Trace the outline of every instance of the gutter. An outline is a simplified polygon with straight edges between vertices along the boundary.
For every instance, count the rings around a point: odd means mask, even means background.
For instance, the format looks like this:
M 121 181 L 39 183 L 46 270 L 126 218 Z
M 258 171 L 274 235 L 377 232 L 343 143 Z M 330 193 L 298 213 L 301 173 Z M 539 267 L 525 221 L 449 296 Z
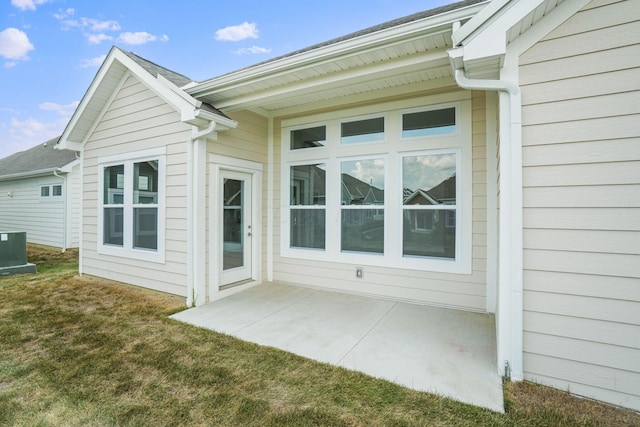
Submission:
M 58 171 L 62 170 L 58 168 L 47 168 L 49 169 L 44 169 L 19 173 L 1 176 L 0 177 L 0 181 L 3 181 L 16 179 L 30 177 L 46 176 L 47 175 L 54 174 Z
M 68 245 L 68 237 L 67 233 L 68 229 L 68 195 L 69 191 L 68 184 L 67 175 L 61 176 L 58 170 L 53 171 L 53 175 L 63 180 L 63 231 L 62 248 L 62 253 L 66 252 Z
M 204 296 L 199 293 L 199 284 L 204 285 L 205 276 L 204 272 L 205 264 L 205 240 L 204 226 L 200 227 L 204 220 L 206 197 L 205 191 L 206 167 L 206 136 L 214 132 L 216 128 L 216 122 L 212 120 L 205 129 L 199 131 L 195 125 L 192 129 L 192 133 L 187 142 L 187 149 L 189 172 L 187 203 L 187 233 L 188 237 L 187 254 L 187 285 L 186 306 L 191 308 L 194 304 L 198 305 L 204 302 Z
M 518 381 L 523 379 L 523 237 L 522 166 L 522 108 L 521 93 L 517 78 L 517 59 L 506 57 L 500 80 L 471 79 L 465 75 L 463 61 L 463 46 L 448 51 L 455 81 L 462 88 L 470 90 L 497 91 L 504 95 L 500 97 L 499 129 L 500 145 L 500 197 L 498 261 L 498 280 L 497 345 L 498 368 L 503 376 L 507 374 L 508 365 L 511 380 Z

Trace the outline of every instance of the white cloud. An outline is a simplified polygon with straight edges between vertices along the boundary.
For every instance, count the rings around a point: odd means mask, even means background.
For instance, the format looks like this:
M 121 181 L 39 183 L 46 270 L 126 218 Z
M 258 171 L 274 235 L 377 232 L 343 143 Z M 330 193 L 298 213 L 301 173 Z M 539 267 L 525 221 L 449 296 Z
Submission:
M 139 45 L 144 44 L 149 42 L 160 41 L 167 42 L 169 39 L 167 35 L 163 35 L 159 37 L 146 32 L 124 32 L 119 35 L 117 41 L 125 44 L 134 45 Z
M 79 100 L 66 105 L 50 102 L 46 102 L 39 104 L 39 109 L 47 111 L 54 111 L 61 115 L 66 117 L 71 116 L 79 104 Z
M 3 67 L 7 69 L 13 68 L 13 67 L 18 64 L 14 61 L 8 61 L 3 64 Z
M 11 5 L 23 11 L 28 10 L 36 10 L 36 6 L 39 5 L 46 3 L 49 0 L 11 0 Z
M 262 54 L 271 52 L 271 49 L 260 47 L 255 45 L 249 48 L 243 48 L 237 49 L 237 50 L 233 52 L 238 55 L 251 54 Z
M 56 14 L 53 16 L 62 21 L 62 29 L 68 29 L 75 28 L 94 32 L 113 31 L 117 31 L 121 29 L 120 25 L 117 21 L 111 20 L 98 20 L 98 19 L 82 17 L 78 19 L 66 19 L 68 16 L 63 13 L 61 14 Z M 68 11 L 74 9 L 66 9 Z
M 80 20 L 84 28 L 87 27 L 92 31 L 98 32 L 101 31 L 117 31 L 121 29 L 120 24 L 116 21 L 111 20 L 101 21 L 96 19 L 84 18 L 84 17 Z
M 102 33 L 98 33 L 100 34 L 85 34 L 85 35 L 87 39 L 90 44 L 99 44 L 104 41 L 107 40 L 111 40 L 114 38 L 110 36 Z
M 50 102 L 44 102 L 39 105 L 39 109 L 45 111 L 41 114 L 46 115 L 51 113 L 49 112 L 57 113 L 50 119 L 32 116 L 25 119 L 20 118 L 21 112 L 13 109 L 6 108 L 1 110 L 9 113 L 13 116 L 8 122 L 0 122 L 0 129 L 4 132 L 0 132 L 0 158 L 1 158 L 19 151 L 27 149 L 48 140 L 61 134 L 69 121 L 71 115 L 75 109 L 79 105 L 79 101 L 76 101 L 66 105 Z
M 59 9 L 58 12 L 53 14 L 54 18 L 58 19 L 59 20 L 65 19 L 70 16 L 72 16 L 76 13 L 74 8 L 69 8 L 65 10 Z
M 221 41 L 238 41 L 250 38 L 258 39 L 258 32 L 257 27 L 255 23 L 249 23 L 245 21 L 245 22 L 239 25 L 234 26 L 230 26 L 217 30 L 215 34 L 215 39 Z
M 106 55 L 102 55 L 97 57 L 89 59 L 84 59 L 80 61 L 80 67 L 82 68 L 86 68 L 99 67 L 104 61 L 106 59 Z
M 24 60 L 28 59 L 28 52 L 34 49 L 34 47 L 29 40 L 25 33 L 15 28 L 8 28 L 1 32 L 0 33 L 0 56 L 1 56 L 7 59 L 20 60 Z

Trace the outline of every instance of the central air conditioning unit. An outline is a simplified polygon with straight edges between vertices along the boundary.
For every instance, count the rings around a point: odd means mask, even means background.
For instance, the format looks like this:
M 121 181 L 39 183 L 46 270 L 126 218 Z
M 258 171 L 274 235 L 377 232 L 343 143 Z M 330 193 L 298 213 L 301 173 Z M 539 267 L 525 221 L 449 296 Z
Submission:
M 0 277 L 18 274 L 36 273 L 36 268 L 35 264 L 28 263 L 27 259 L 26 232 L 0 232 Z

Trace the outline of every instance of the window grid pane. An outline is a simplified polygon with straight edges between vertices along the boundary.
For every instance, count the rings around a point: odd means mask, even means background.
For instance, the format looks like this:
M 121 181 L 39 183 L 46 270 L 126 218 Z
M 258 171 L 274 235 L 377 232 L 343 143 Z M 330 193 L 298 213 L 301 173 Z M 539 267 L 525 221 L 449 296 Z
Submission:
M 384 253 L 384 209 L 343 209 L 341 217 L 341 250 L 353 252 Z
M 457 160 L 455 152 L 442 154 L 429 154 L 404 157 L 402 163 L 403 197 L 403 256 L 430 257 L 455 259 L 456 225 L 455 217 L 456 213 L 457 189 L 456 181 L 457 171 Z
M 405 138 L 420 136 L 426 136 L 453 133 L 456 127 L 455 116 L 455 107 L 444 109 L 434 110 L 403 114 L 402 120 L 403 124 L 402 137 Z
M 325 226 L 326 222 L 324 209 L 299 209 L 298 208 L 290 210 L 290 247 L 296 248 L 325 249 Z
M 124 203 L 124 165 L 117 165 L 104 168 L 104 189 L 103 201 L 105 205 L 120 205 Z
M 326 204 L 326 164 L 312 164 L 310 165 L 291 166 L 290 173 L 290 205 L 295 206 L 305 205 L 309 206 Z
M 378 117 L 380 118 L 375 118 L 342 123 L 341 126 L 341 143 L 346 144 L 381 141 L 385 140 L 384 127 L 384 117 Z
M 158 235 L 157 224 L 157 208 L 134 208 L 133 243 L 134 248 L 150 249 L 155 250 L 157 249 L 157 239 Z
M 103 244 L 108 245 L 123 246 L 124 211 L 122 207 L 118 208 L 104 208 L 103 229 Z
M 295 130 L 290 132 L 290 149 L 294 150 L 299 149 L 321 147 L 326 145 L 326 126 L 319 126 L 317 127 Z

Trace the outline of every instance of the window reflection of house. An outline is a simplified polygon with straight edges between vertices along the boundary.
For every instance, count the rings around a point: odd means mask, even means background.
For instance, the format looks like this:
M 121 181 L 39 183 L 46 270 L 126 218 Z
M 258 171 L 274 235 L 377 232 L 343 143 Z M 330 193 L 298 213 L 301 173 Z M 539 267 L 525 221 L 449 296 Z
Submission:
M 341 205 L 384 205 L 384 190 L 360 180 L 346 173 L 342 173 L 342 196 Z
M 410 255 L 412 242 L 416 245 L 416 252 L 418 245 L 422 246 L 420 252 L 423 256 L 427 251 L 432 256 L 454 257 L 455 248 L 455 235 L 456 175 L 454 174 L 430 189 L 421 189 L 413 190 L 407 188 L 403 189 L 404 201 L 404 206 L 433 206 L 433 209 L 408 209 L 404 210 L 405 218 L 405 247 Z M 434 246 L 430 251 L 427 247 Z M 425 242 L 430 242 L 426 246 Z
M 379 208 L 364 208 L 342 209 L 342 218 L 341 247 L 343 251 L 350 251 L 374 253 L 383 253 L 384 249 L 384 190 L 370 183 L 365 182 L 343 171 L 341 175 L 342 194 L 340 203 L 344 206 L 379 206 Z

